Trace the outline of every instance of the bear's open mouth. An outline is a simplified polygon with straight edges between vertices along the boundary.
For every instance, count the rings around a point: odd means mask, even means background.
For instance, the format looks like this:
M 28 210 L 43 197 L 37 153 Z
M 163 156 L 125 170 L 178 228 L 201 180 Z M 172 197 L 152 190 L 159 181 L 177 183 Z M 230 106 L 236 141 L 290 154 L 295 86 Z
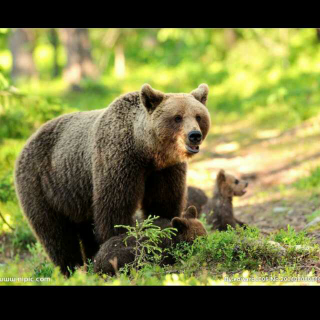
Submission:
M 239 196 L 244 196 L 242 195 L 246 194 L 247 190 L 245 189 L 243 189 L 243 190 L 239 192 Z
M 186 148 L 188 152 L 193 154 L 198 153 L 200 149 L 199 150 L 199 146 L 192 146 L 186 145 Z

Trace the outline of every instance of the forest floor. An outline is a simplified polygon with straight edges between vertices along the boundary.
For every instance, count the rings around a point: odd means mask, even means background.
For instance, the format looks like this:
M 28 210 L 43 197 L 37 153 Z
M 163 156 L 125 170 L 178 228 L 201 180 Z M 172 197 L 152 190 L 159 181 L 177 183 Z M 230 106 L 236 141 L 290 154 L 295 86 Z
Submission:
M 296 188 L 294 182 L 302 177 L 309 175 L 311 170 L 320 165 L 320 115 L 304 122 L 298 126 L 281 132 L 275 129 L 271 130 L 265 130 L 251 124 L 244 120 L 224 125 L 215 124 L 214 133 L 210 135 L 204 145 L 202 157 L 196 158 L 189 164 L 188 179 L 188 184 L 202 188 L 208 196 L 212 196 L 214 182 L 217 173 L 221 168 L 232 174 L 249 182 L 248 192 L 242 197 L 234 198 L 234 212 L 239 219 L 266 232 L 270 232 L 285 228 L 289 224 L 298 231 L 304 229 L 313 213 L 320 209 L 320 195 L 311 191 L 307 188 Z M 320 244 L 320 232 L 312 232 L 314 236 Z

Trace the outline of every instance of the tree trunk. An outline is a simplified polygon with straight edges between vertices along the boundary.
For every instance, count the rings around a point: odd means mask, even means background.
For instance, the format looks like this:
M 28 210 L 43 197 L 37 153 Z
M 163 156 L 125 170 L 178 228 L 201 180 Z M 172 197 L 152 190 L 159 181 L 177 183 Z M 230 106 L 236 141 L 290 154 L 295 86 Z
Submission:
M 225 42 L 226 44 L 228 49 L 231 49 L 235 44 L 237 40 L 237 35 L 234 29 L 224 29 L 224 36 Z
M 55 29 L 51 28 L 49 32 L 49 38 L 52 45 L 54 49 L 54 55 L 53 59 L 54 59 L 53 63 L 53 67 L 52 76 L 54 78 L 58 76 L 60 72 L 58 62 L 58 51 L 59 39 L 57 31 Z
M 320 28 L 316 28 L 317 38 L 319 42 L 320 40 Z
M 35 37 L 32 29 L 20 28 L 16 29 L 11 33 L 9 41 L 9 45 L 12 55 L 13 62 L 11 74 L 12 79 L 16 79 L 20 77 L 32 77 L 37 76 L 37 71 L 34 62 L 32 54 L 33 54 Z
M 61 38 L 66 48 L 67 52 L 67 64 L 64 70 L 64 78 L 74 89 L 79 88 L 80 80 L 86 77 L 95 78 L 98 76 L 98 71 L 92 60 L 91 53 L 91 49 L 88 31 L 88 29 L 68 28 L 60 29 Z

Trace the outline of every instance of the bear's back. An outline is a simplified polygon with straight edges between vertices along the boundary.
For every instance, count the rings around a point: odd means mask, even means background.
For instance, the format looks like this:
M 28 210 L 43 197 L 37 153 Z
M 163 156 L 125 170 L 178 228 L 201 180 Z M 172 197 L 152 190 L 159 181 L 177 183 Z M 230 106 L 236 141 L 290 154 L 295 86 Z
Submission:
M 48 203 L 57 210 L 66 213 L 76 221 L 81 221 L 92 215 L 91 211 L 93 186 L 93 155 L 97 146 L 101 145 L 103 150 L 107 150 L 105 156 L 112 158 L 117 151 L 121 149 L 124 153 L 133 146 L 132 137 L 132 123 L 135 119 L 136 114 L 142 111 L 138 92 L 133 92 L 120 97 L 104 109 L 66 114 L 49 121 L 43 125 L 30 137 L 17 160 L 16 169 L 16 176 L 22 188 L 30 188 L 30 184 L 25 185 L 24 179 L 27 174 L 31 178 L 26 180 L 37 179 L 38 183 L 37 190 L 42 189 Z M 118 146 L 114 146 L 114 141 L 118 141 Z

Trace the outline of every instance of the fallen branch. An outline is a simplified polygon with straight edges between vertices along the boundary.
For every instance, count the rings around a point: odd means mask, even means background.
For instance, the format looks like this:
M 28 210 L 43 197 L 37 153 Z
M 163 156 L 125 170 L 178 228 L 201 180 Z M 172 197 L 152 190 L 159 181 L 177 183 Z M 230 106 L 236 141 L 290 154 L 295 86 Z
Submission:
M 14 228 L 9 225 L 9 224 L 5 219 L 0 210 L 0 216 L 4 223 L 13 231 L 16 230 Z

